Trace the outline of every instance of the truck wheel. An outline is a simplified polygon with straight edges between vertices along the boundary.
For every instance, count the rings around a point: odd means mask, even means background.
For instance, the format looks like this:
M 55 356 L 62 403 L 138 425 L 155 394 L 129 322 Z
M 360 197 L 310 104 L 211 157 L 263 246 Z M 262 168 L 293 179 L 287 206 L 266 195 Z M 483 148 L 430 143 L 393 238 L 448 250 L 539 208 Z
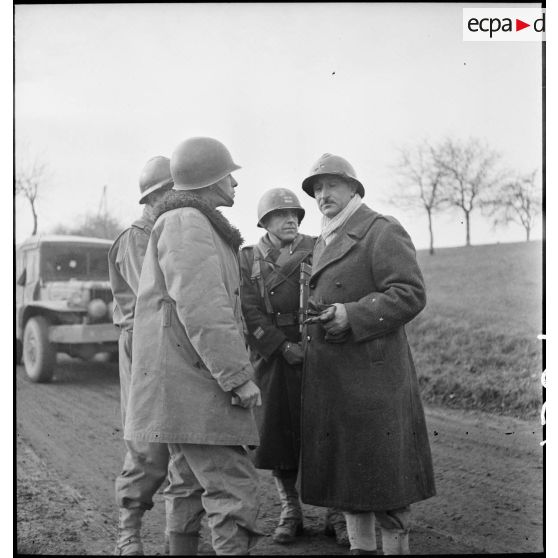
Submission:
M 41 316 L 37 316 L 29 319 L 25 326 L 23 340 L 23 359 L 26 372 L 30 380 L 34 382 L 48 382 L 52 379 L 54 366 L 56 358 L 56 352 L 48 339 L 48 322 Z

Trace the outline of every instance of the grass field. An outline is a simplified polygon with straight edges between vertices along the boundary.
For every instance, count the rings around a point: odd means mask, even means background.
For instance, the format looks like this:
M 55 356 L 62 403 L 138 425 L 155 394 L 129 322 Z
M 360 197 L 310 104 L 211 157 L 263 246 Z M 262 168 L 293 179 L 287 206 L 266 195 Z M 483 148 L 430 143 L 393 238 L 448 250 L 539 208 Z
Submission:
M 542 330 L 542 242 L 529 242 L 440 249 L 431 257 L 427 251 L 419 251 L 417 255 L 425 278 L 428 300 L 426 309 L 407 328 L 424 400 L 454 407 L 471 408 L 521 417 L 532 416 L 540 411 L 541 403 L 542 342 L 536 338 Z

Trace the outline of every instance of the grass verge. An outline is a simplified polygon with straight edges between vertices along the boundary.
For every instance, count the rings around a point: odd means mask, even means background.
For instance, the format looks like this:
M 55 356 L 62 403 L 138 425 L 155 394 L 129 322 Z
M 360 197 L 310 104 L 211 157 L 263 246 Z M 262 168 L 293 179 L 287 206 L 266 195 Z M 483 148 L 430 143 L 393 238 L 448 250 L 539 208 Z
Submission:
M 542 369 L 541 341 L 514 334 L 504 334 L 481 328 L 473 328 L 467 323 L 444 317 L 425 314 L 419 316 L 407 326 L 407 330 L 417 370 L 418 379 L 424 401 L 456 408 L 480 410 L 523 418 L 531 417 L 540 412 L 542 403 L 541 377 Z

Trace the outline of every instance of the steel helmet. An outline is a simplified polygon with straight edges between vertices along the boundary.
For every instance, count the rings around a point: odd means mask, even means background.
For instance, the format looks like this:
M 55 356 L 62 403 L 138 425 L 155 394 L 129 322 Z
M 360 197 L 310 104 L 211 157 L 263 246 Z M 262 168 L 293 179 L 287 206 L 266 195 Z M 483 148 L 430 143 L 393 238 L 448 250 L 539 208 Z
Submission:
M 284 188 L 273 188 L 266 192 L 259 201 L 257 210 L 258 220 L 257 226 L 263 228 L 262 219 L 268 214 L 275 210 L 282 209 L 293 209 L 297 212 L 299 225 L 305 215 L 305 211 L 302 207 L 296 195 L 291 190 Z
M 212 185 L 241 167 L 233 162 L 230 152 L 222 143 L 215 139 L 207 137 L 194 137 L 181 142 L 176 148 L 171 157 L 170 168 L 176 189 L 193 190 L 202 188 Z
M 356 172 L 350 163 L 342 157 L 326 153 L 320 157 L 312 167 L 310 173 L 312 174 L 304 180 L 302 184 L 303 190 L 309 195 L 314 197 L 313 187 L 315 178 L 321 175 L 332 175 L 339 176 L 346 179 L 351 182 L 356 183 L 357 187 L 357 193 L 363 198 L 365 191 L 363 185 L 356 177 Z
M 161 156 L 157 156 L 150 159 L 145 165 L 141 172 L 139 181 L 140 193 L 139 203 L 144 204 L 148 195 L 157 190 L 166 186 L 172 186 L 173 183 L 170 171 L 170 161 L 167 157 Z

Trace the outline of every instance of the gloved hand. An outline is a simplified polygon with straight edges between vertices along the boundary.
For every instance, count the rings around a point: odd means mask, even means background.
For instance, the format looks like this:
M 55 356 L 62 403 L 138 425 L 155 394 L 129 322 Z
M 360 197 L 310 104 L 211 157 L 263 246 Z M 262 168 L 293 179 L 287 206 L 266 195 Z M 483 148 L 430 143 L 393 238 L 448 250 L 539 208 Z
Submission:
M 300 345 L 301 344 L 291 342 L 286 340 L 281 347 L 281 352 L 286 361 L 291 365 L 296 365 L 302 363 L 304 358 L 304 353 Z
M 261 406 L 261 393 L 259 387 L 251 380 L 248 381 L 232 390 L 233 392 L 231 404 L 240 406 L 249 409 L 257 406 Z
M 308 299 L 307 318 L 304 322 L 304 324 L 309 324 L 316 323 L 320 322 L 320 314 L 331 306 L 320 302 L 316 301 L 311 297 Z

